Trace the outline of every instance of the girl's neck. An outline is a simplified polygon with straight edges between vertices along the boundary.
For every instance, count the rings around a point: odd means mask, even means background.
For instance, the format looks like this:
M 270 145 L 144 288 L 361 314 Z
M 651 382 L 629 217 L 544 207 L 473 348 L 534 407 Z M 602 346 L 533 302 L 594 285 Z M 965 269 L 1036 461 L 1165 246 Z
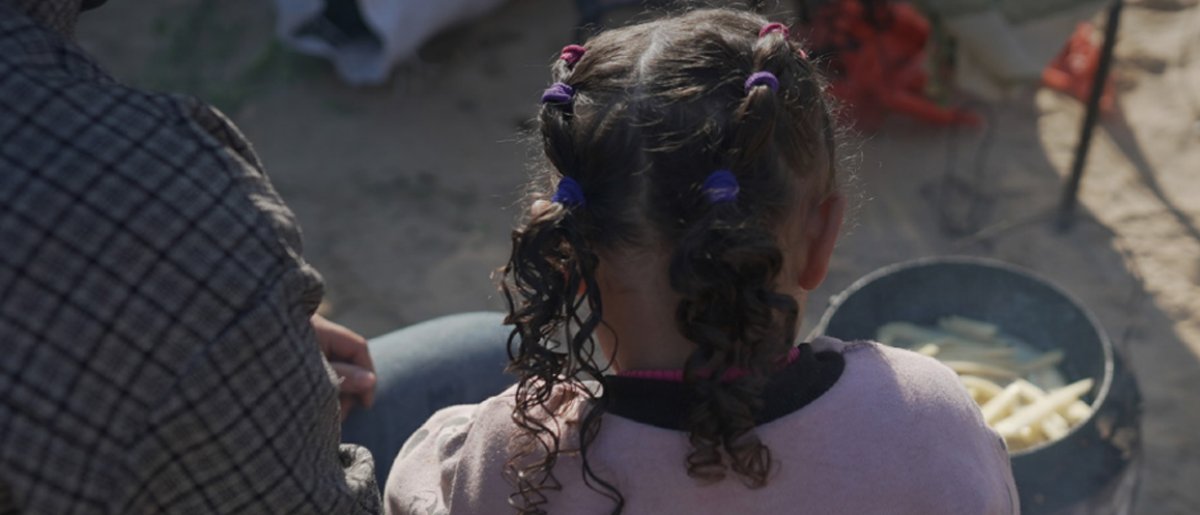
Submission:
M 596 333 L 600 344 L 611 361 L 615 372 L 631 370 L 681 368 L 696 347 L 678 331 L 675 320 L 675 312 L 679 299 L 667 283 L 665 258 L 646 254 L 603 260 L 598 278 L 604 310 L 603 323 Z
M 666 370 L 682 368 L 697 346 L 682 335 L 676 323 L 676 311 L 680 298 L 670 287 L 667 277 L 667 255 L 647 252 L 602 256 L 597 275 L 603 306 L 603 323 L 595 332 L 599 343 L 616 373 L 637 370 Z M 800 313 L 804 312 L 806 296 L 802 289 L 796 288 L 789 290 L 781 288 L 796 300 Z
M 625 296 L 622 302 L 609 302 L 610 297 L 605 297 L 604 323 L 597 333 L 602 347 L 612 361 L 614 371 L 681 368 L 696 346 L 681 335 L 674 322 L 674 307 L 677 301 L 666 299 L 654 303 L 651 298 Z

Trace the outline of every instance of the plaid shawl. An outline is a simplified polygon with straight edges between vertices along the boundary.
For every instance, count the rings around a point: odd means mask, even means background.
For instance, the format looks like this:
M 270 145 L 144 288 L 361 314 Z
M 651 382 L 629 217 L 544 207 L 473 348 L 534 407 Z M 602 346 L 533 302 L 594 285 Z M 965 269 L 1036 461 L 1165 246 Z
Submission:
M 381 511 L 371 458 L 363 448 L 339 444 L 337 393 L 332 373 L 316 345 L 309 318 L 323 294 L 320 276 L 302 260 L 298 226 L 268 181 L 256 156 L 238 130 L 215 109 L 189 98 L 143 92 L 118 83 L 101 70 L 70 38 L 80 0 L 0 0 L 0 513 L 371 513 Z

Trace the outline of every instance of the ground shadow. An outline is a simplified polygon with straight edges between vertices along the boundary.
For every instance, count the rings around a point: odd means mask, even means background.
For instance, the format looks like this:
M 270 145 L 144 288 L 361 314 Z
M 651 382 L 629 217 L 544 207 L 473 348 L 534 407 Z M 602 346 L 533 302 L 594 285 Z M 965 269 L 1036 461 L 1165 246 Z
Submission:
M 1179 224 L 1190 237 L 1200 243 L 1200 229 L 1188 214 L 1176 204 L 1172 197 L 1166 194 L 1156 176 L 1155 170 L 1143 152 L 1135 134 L 1127 119 L 1123 116 L 1112 116 L 1102 122 L 1101 127 L 1108 136 L 1134 167 L 1140 179 L 1146 187 L 1158 200 L 1164 208 Z

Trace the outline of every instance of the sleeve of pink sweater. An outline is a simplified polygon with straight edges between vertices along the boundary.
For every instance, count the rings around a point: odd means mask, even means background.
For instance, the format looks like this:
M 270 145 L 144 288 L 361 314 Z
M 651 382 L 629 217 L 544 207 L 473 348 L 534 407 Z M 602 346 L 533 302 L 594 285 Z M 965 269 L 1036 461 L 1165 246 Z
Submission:
M 513 512 L 508 508 L 509 484 L 504 477 L 505 466 L 509 458 L 510 444 L 517 433 L 511 419 L 515 386 L 479 404 L 454 406 L 438 411 L 410 437 L 396 457 L 384 491 L 385 514 L 397 515 L 493 514 Z
M 443 409 L 437 412 L 411 436 L 397 455 L 385 489 L 385 514 L 411 514 L 432 515 L 449 513 L 448 501 L 454 489 L 457 466 L 479 405 L 461 405 Z

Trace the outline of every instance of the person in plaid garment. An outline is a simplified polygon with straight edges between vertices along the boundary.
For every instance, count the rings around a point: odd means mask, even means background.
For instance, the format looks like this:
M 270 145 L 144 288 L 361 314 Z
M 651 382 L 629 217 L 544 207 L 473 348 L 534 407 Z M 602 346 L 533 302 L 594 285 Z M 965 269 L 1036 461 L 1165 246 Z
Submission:
M 365 339 L 314 314 L 322 296 L 321 276 L 302 259 L 298 225 L 271 186 L 248 142 L 220 112 L 192 98 L 139 91 L 113 80 L 74 43 L 72 34 L 79 11 L 103 0 L 0 0 L 0 513 L 380 513 L 377 471 L 366 448 L 342 443 L 339 409 L 339 383 L 344 416 L 352 403 L 371 405 L 375 380 Z M 441 405 L 480 399 L 502 388 L 499 314 L 426 323 L 371 342 L 381 386 L 374 410 L 357 409 L 346 426 L 347 440 L 363 442 L 388 464 L 409 432 Z M 443 385 L 461 377 L 437 369 L 447 356 L 421 352 L 430 341 L 464 356 L 491 344 L 476 362 L 455 369 L 497 379 L 476 381 L 475 389 Z

